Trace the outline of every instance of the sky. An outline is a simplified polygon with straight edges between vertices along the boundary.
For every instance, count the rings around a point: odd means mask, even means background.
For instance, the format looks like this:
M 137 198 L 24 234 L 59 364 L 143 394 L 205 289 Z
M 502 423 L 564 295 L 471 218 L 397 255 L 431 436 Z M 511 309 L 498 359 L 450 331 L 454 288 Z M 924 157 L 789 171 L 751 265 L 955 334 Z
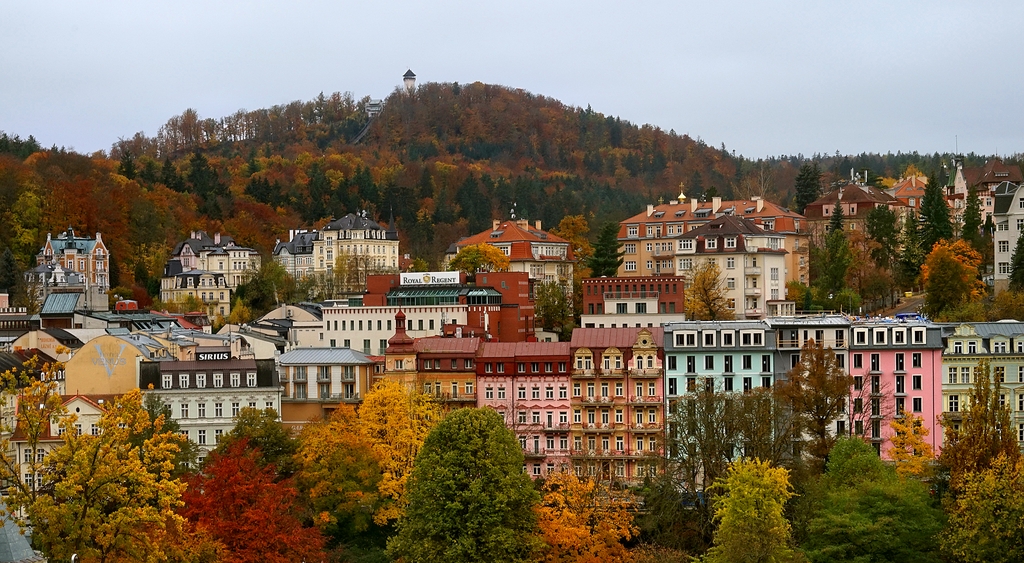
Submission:
M 380 2 L 309 1 L 182 1 L 0 2 L 0 131 L 89 154 L 141 131 L 152 137 L 168 119 L 191 107 L 207 119 L 347 90 L 357 97 L 385 98 L 411 68 L 420 82 L 499 83 L 631 121 L 676 131 L 751 158 L 773 155 L 879 152 L 968 152 L 1009 155 L 1024 151 L 1024 1 L 821 1 L 666 1 L 634 2 L 482 1 Z

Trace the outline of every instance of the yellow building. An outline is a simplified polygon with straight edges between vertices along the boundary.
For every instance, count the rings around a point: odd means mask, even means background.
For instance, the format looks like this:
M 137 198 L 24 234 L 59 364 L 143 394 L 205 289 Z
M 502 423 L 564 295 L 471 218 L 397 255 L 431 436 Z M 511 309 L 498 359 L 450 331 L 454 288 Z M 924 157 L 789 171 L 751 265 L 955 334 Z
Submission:
M 167 359 L 169 352 L 153 339 L 140 335 L 126 335 L 122 336 L 106 335 L 92 340 L 76 352 L 65 366 L 64 394 L 101 395 L 119 395 L 138 388 L 138 365 L 142 360 Z

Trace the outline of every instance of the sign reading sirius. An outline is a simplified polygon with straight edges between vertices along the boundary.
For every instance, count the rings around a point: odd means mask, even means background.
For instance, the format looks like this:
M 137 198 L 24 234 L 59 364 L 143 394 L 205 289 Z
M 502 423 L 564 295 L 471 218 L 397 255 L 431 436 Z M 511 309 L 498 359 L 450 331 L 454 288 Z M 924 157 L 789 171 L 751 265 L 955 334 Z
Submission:
M 230 351 L 217 351 L 215 352 L 201 352 L 197 354 L 197 361 L 219 361 L 230 360 Z
M 400 285 L 405 286 L 444 285 L 456 285 L 460 283 L 460 272 L 457 271 L 453 272 L 432 272 L 404 273 L 400 274 Z

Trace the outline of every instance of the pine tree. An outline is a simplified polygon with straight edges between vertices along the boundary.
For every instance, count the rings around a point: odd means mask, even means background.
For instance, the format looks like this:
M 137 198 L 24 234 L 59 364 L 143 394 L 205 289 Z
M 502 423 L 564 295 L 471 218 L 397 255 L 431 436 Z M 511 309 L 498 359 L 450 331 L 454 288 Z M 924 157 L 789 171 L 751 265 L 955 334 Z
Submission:
M 836 203 L 833 208 L 831 219 L 829 225 L 829 231 L 836 231 L 834 230 L 842 231 L 844 226 L 844 214 L 841 199 L 841 191 L 839 199 L 838 197 Z
M 917 283 L 921 267 L 925 259 L 925 253 L 923 252 L 919 227 L 919 221 L 914 211 L 909 211 L 906 215 L 902 233 L 900 239 L 902 247 L 898 259 L 899 270 L 898 274 L 900 285 L 906 289 L 914 287 Z
M 624 253 L 619 250 L 619 245 L 617 240 L 619 227 L 617 223 L 609 223 L 604 225 L 594 246 L 594 253 L 588 264 L 592 271 L 592 277 L 600 277 L 604 276 L 613 277 L 617 274 L 618 268 L 623 262 Z
M 21 276 L 21 272 L 13 253 L 9 247 L 5 247 L 3 252 L 0 256 L 0 292 L 12 293 L 14 289 L 18 286 Z
M 137 171 L 134 156 L 129 150 L 124 150 L 121 156 L 119 167 L 119 173 L 130 180 L 136 179 Z
M 1010 265 L 1009 288 L 1014 291 L 1020 291 L 1024 290 L 1024 236 L 1018 236 L 1017 242 L 1015 246 Z
M 948 206 L 943 195 L 943 189 L 938 175 L 934 174 L 929 178 L 921 204 L 922 226 L 921 238 L 922 242 L 922 250 L 927 254 L 938 241 L 945 239 L 951 239 L 953 235 L 953 230 Z
M 818 199 L 821 194 L 821 172 L 817 164 L 804 164 L 800 169 L 795 181 L 796 185 L 795 205 L 797 213 L 803 214 L 807 206 Z
M 982 223 L 981 218 L 980 199 L 975 188 L 971 188 L 967 199 L 961 238 L 979 251 L 983 250 L 982 248 L 981 227 Z

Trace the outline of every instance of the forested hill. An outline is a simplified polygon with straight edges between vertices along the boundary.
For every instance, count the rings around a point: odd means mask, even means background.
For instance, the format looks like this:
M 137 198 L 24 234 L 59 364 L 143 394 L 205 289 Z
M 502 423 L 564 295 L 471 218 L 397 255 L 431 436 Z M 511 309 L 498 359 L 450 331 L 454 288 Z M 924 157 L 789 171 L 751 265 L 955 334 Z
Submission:
M 554 226 L 566 214 L 585 214 L 592 225 L 630 216 L 650 203 L 675 197 L 684 183 L 687 196 L 766 197 L 785 203 L 791 200 L 794 179 L 805 158 L 798 156 L 752 161 L 683 135 L 633 123 L 520 90 L 495 85 L 427 83 L 410 92 L 396 88 L 358 145 L 350 143 L 366 127 L 368 99 L 339 94 L 216 118 L 203 118 L 191 109 L 171 118 L 153 137 L 140 133 L 115 143 L 109 154 L 81 155 L 57 149 L 40 151 L 37 143 L 0 134 L 0 246 L 10 246 L 24 268 L 50 232 L 57 233 L 70 226 L 87 233 L 102 232 L 118 263 L 122 286 L 146 276 L 159 276 L 167 251 L 190 230 L 222 231 L 266 253 L 293 228 L 320 226 L 332 217 L 363 209 L 382 222 L 396 217 L 405 251 L 433 262 L 453 240 L 483 229 L 515 207 L 517 216 Z M 909 163 L 927 171 L 937 167 L 942 157 L 913 155 L 814 156 L 830 180 L 847 175 L 850 168 L 868 169 L 877 176 L 898 176 Z

